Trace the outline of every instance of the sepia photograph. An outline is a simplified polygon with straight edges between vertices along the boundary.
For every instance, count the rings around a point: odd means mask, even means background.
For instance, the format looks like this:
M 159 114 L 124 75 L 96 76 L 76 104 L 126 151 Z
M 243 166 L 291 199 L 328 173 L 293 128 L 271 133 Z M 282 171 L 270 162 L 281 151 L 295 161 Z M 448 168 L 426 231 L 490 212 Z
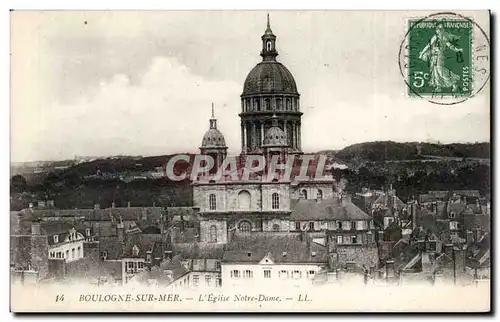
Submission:
M 10 311 L 14 312 L 353 312 L 465 312 L 486 313 L 491 311 L 491 173 L 490 10 L 402 11 L 196 10 L 188 11 L 39 11 L 12 10 L 10 16 Z

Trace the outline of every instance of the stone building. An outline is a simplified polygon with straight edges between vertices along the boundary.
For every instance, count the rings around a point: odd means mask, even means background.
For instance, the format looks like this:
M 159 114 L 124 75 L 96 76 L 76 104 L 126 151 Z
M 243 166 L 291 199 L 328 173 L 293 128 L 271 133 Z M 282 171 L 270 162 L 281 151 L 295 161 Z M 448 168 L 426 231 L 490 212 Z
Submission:
M 320 161 L 315 155 L 311 155 L 305 177 L 301 172 L 301 163 L 294 161 L 296 156 L 303 155 L 301 147 L 301 116 L 299 100 L 300 96 L 293 75 L 284 65 L 277 61 L 276 37 L 271 29 L 268 16 L 266 29 L 262 38 L 261 61 L 250 72 L 245 80 L 241 97 L 241 155 L 237 157 L 238 165 L 244 164 L 249 155 L 258 155 L 264 158 L 267 168 L 271 159 L 275 156 L 280 164 L 292 167 L 291 177 L 279 176 L 272 180 L 267 180 L 263 174 L 254 173 L 246 179 L 240 176 L 236 179 L 226 176 L 214 181 L 207 176 L 198 178 L 193 184 L 193 206 L 199 209 L 200 221 L 200 242 L 220 244 L 228 244 L 228 233 L 234 230 L 244 233 L 259 232 L 288 232 L 295 229 L 290 224 L 290 217 L 292 210 L 292 200 L 297 199 L 323 200 L 334 197 L 334 180 L 326 175 L 319 180 L 314 175 Z M 216 166 L 220 166 L 226 154 L 227 148 L 223 134 L 217 128 L 217 121 L 212 110 L 209 128 L 203 138 L 200 149 L 201 155 L 211 155 L 215 161 Z

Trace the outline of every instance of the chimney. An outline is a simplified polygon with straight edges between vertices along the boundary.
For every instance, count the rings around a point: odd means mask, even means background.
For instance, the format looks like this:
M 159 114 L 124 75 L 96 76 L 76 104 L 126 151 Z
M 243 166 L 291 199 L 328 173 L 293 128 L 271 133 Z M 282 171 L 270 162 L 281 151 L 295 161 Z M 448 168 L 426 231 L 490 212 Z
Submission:
M 335 270 L 337 269 L 338 259 L 338 254 L 336 253 L 330 253 L 328 257 L 328 261 L 329 269 L 331 270 Z
M 378 231 L 377 237 L 378 235 L 378 240 L 379 244 L 381 242 L 383 242 L 383 231 Z
M 127 203 L 127 207 L 130 208 L 131 207 L 131 203 L 129 200 Z
M 29 204 L 29 208 L 32 209 L 33 208 L 33 204 L 31 201 Z
M 115 202 L 113 200 L 111 207 L 114 208 L 115 208 Z
M 442 247 L 444 248 L 444 253 L 450 257 L 451 259 L 453 255 L 453 244 L 446 244 Z
M 395 267 L 394 262 L 393 260 L 389 260 L 387 261 L 385 266 L 386 270 L 386 278 L 391 278 L 395 277 Z
M 100 204 L 94 204 L 94 208 L 95 210 L 100 209 Z
M 117 225 L 117 233 L 118 241 L 121 243 L 125 242 L 124 241 L 124 225 L 122 221 L 120 221 Z
M 466 233 L 466 238 L 467 244 L 471 244 L 475 241 L 474 240 L 473 232 L 468 230 Z
M 465 253 L 466 245 L 461 246 L 463 247 L 457 246 L 453 247 L 455 266 L 455 270 L 457 274 L 463 274 L 466 270 L 466 258 Z
M 39 220 L 37 219 L 31 223 L 31 234 L 34 235 L 41 235 L 41 224 Z
M 164 259 L 172 259 L 172 251 L 165 251 L 164 254 Z

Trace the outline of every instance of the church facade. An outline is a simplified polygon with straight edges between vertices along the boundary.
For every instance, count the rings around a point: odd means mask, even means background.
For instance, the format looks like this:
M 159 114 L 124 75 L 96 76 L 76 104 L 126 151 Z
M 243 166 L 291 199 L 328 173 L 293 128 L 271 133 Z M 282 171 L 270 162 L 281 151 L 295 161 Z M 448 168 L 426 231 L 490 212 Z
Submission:
M 289 178 L 281 178 L 270 181 L 259 175 L 253 175 L 247 180 L 235 180 L 225 176 L 216 181 L 201 177 L 193 183 L 193 206 L 199 209 L 200 219 L 200 241 L 204 243 L 226 244 L 231 232 L 247 233 L 256 232 L 287 232 L 296 231 L 299 226 L 291 222 L 292 204 L 299 199 L 311 199 L 320 200 L 334 197 L 334 180 L 330 177 L 314 178 L 297 180 L 300 164 L 292 162 L 291 165 L 295 170 Z M 267 163 L 275 155 L 283 166 L 292 157 L 303 156 L 301 145 L 301 126 L 300 95 L 293 75 L 284 65 L 277 61 L 276 38 L 271 28 L 268 16 L 266 29 L 262 37 L 261 60 L 249 73 L 245 80 L 241 97 L 241 110 L 239 114 L 241 125 L 241 154 L 236 158 L 243 163 L 251 155 L 261 155 Z M 217 128 L 217 121 L 212 110 L 209 129 L 203 137 L 200 154 L 210 155 L 219 167 L 227 154 L 227 148 L 223 134 Z M 312 154 L 311 170 L 315 170 L 316 160 Z M 311 175 L 309 170 L 305 175 Z

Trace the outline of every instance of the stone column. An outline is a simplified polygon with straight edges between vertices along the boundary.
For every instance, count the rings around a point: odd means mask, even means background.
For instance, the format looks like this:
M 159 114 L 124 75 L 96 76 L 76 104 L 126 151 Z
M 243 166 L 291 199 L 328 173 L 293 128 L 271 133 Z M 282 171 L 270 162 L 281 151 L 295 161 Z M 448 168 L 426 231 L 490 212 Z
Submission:
M 260 143 L 261 147 L 263 146 L 264 142 L 264 122 L 262 121 L 260 121 L 261 133 L 260 139 L 261 137 Z
M 287 144 L 289 144 L 290 141 L 289 140 L 287 130 L 287 122 L 286 118 L 283 122 L 284 126 L 283 127 L 284 133 L 287 140 Z
M 245 136 L 244 132 L 245 134 L 244 127 L 244 123 L 242 120 L 241 125 L 241 148 L 243 153 L 245 150 Z
M 247 141 L 247 122 L 244 122 L 243 125 L 243 153 L 246 153 L 247 151 L 248 142 Z
M 257 135 L 256 126 L 256 121 L 252 121 L 252 130 L 251 134 L 252 138 L 251 137 L 252 144 L 251 148 L 254 149 L 255 146 L 257 146 L 257 140 L 256 133 Z
M 301 149 L 301 123 L 299 123 L 298 126 L 298 147 L 300 151 Z
M 292 148 L 296 148 L 296 122 L 294 121 L 292 121 Z

